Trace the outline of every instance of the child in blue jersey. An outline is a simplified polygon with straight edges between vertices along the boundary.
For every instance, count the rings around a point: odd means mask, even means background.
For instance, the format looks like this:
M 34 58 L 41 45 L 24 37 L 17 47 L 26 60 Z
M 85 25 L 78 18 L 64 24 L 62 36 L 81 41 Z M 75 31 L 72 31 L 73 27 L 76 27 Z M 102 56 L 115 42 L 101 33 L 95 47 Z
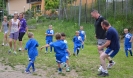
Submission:
M 124 29 L 125 37 L 124 44 L 126 56 L 128 57 L 128 52 L 129 50 L 131 57 L 132 55 L 132 42 L 133 38 L 131 33 L 128 32 L 128 29 Z
M 51 43 L 41 47 L 41 50 L 46 47 L 54 47 L 54 49 L 57 65 L 58 63 L 58 73 L 62 73 L 62 70 L 61 65 L 65 63 L 63 62 L 66 62 L 66 53 L 67 47 L 66 43 L 64 43 L 61 39 L 61 34 L 59 33 L 58 32 L 55 36 L 55 37 L 57 41 L 53 42 L 51 42 Z
M 80 26 L 79 34 L 80 32 L 79 36 L 81 36 L 83 42 L 85 41 L 86 37 L 85 31 L 83 30 L 83 26 Z M 82 47 L 82 51 L 84 48 L 84 44 L 82 44 L 81 49 Z
M 75 35 L 76 34 L 73 39 L 74 47 L 74 54 L 72 54 L 77 56 L 79 53 L 79 49 L 80 51 L 81 46 L 83 43 L 81 36 L 79 36 L 79 31 L 76 31 Z
M 52 29 L 52 25 L 49 25 L 49 29 L 47 30 L 45 34 L 46 34 L 46 44 L 48 44 L 52 42 L 53 42 L 53 38 L 54 32 Z M 48 51 L 48 47 L 46 47 L 46 54 Z M 52 52 L 52 47 L 50 47 L 50 52 Z
M 70 72 L 69 61 L 70 52 L 67 48 L 66 51 L 66 71 L 69 72 Z M 67 41 L 65 40 L 66 36 L 65 33 L 61 33 L 61 40 L 64 41 L 64 44 L 65 42 L 68 48 Z
M 28 50 L 29 63 L 25 71 L 26 73 L 30 73 L 30 67 L 32 66 L 33 73 L 35 71 L 35 67 L 34 64 L 36 57 L 37 55 L 38 57 L 38 52 L 37 47 L 39 46 L 38 42 L 34 39 L 34 36 L 32 32 L 29 32 L 28 35 L 29 39 L 27 43 L 26 42 L 25 50 Z

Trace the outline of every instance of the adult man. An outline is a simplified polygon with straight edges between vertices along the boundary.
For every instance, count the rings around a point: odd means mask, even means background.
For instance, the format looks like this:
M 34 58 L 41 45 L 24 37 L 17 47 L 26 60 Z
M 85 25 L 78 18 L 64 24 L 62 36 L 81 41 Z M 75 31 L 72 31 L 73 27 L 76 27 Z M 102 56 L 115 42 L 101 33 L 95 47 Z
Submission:
M 96 19 L 95 24 L 95 32 L 97 40 L 97 44 L 99 45 L 103 45 L 106 41 L 105 38 L 106 30 L 103 30 L 101 24 L 101 22 L 105 20 L 98 12 L 97 10 L 93 10 L 91 13 L 92 17 Z M 110 68 L 115 64 L 114 60 L 113 62 L 109 56 L 108 58 L 107 58 L 109 62 L 108 67 L 109 68 Z M 104 49 L 100 50 L 98 50 L 99 54 L 101 55 L 104 51 Z M 102 66 L 100 66 L 98 70 L 99 71 L 101 71 Z
M 98 50 L 100 50 L 104 48 L 107 48 L 106 51 L 101 53 L 100 57 L 100 61 L 102 65 L 102 71 L 97 75 L 102 76 L 104 77 L 109 75 L 107 70 L 105 58 L 112 57 L 112 58 L 119 52 L 120 46 L 119 41 L 119 37 L 118 33 L 115 28 L 111 27 L 111 26 L 108 21 L 104 20 L 101 24 L 102 28 L 107 31 L 106 34 L 106 40 L 107 40 L 105 44 L 101 45 L 98 46 Z

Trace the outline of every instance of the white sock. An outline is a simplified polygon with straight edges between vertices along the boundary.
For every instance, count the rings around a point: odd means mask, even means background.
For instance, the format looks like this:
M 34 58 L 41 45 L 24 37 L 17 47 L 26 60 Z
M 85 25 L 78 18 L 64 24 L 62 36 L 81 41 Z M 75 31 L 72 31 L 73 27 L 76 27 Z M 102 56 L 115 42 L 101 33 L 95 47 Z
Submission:
M 104 70 L 102 66 L 102 72 L 107 73 L 108 73 L 108 70 Z

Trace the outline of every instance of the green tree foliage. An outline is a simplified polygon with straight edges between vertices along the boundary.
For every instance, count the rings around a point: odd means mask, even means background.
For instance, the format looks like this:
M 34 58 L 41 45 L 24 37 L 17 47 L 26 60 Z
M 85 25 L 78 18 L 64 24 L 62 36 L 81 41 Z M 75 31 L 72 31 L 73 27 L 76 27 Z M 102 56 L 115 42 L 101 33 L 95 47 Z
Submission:
M 58 9 L 59 7 L 60 2 L 59 4 L 60 0 L 45 0 L 45 8 L 46 10 L 53 9 Z M 72 3 L 77 0 L 61 0 L 63 1 L 67 2 L 65 3 L 68 4 Z
M 45 8 L 46 10 L 53 9 L 57 9 L 59 5 L 59 0 L 45 0 Z

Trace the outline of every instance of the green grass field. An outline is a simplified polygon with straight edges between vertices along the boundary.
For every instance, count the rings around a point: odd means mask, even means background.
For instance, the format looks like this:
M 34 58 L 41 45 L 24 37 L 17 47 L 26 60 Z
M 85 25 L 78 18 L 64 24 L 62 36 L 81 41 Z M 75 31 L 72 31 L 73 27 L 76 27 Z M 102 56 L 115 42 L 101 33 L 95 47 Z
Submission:
M 87 41 L 85 42 L 85 46 L 84 50 L 81 50 L 78 57 L 74 57 L 72 54 L 70 57 L 70 62 L 71 72 L 67 72 L 63 71 L 63 74 L 59 75 L 56 73 L 58 73 L 56 67 L 57 69 L 57 65 L 55 61 L 54 52 L 52 53 L 45 54 L 45 49 L 42 51 L 39 50 L 39 55 L 36 60 L 35 65 L 37 70 L 42 69 L 45 74 L 47 78 L 101 78 L 97 76 L 98 71 L 97 70 L 99 66 L 100 63 L 96 45 L 95 44 L 96 40 L 93 38 L 91 37 L 94 37 L 94 29 L 92 25 L 90 24 L 83 24 L 85 27 L 86 32 L 87 36 Z M 38 25 L 37 30 L 32 30 L 35 36 L 35 39 L 39 42 L 39 46 L 40 45 L 38 49 L 40 49 L 41 46 L 45 45 L 45 36 L 44 34 L 49 24 L 52 24 L 55 31 L 56 32 L 64 32 L 67 34 L 68 38 L 67 39 L 70 52 L 71 50 L 71 55 L 73 52 L 73 48 L 72 37 L 74 36 L 75 30 L 79 29 L 78 28 L 76 24 L 71 22 L 67 23 L 62 21 L 47 21 L 43 23 Z M 123 44 L 121 44 L 121 48 L 119 52 L 113 60 L 116 62 L 115 67 L 114 65 L 112 69 L 109 69 L 109 72 L 110 76 L 105 78 L 133 78 L 133 57 L 129 56 L 128 58 L 126 57 L 124 51 Z M 24 65 L 26 68 L 28 61 L 27 52 L 18 52 L 18 54 L 16 55 L 12 54 L 8 54 L 8 51 L 9 47 L 2 47 L 1 45 L 0 50 L 0 57 L 1 61 L 0 62 L 6 65 L 8 65 L 12 67 L 14 69 L 16 65 Z M 36 73 L 32 75 L 34 75 L 39 78 L 42 78 L 43 76 L 37 72 Z M 28 39 L 27 34 L 24 37 L 24 46 Z M 2 43 L 2 39 L 3 35 L 4 34 L 0 33 L 0 37 L 1 37 L 0 43 Z M 25 69 L 23 67 L 22 74 Z

